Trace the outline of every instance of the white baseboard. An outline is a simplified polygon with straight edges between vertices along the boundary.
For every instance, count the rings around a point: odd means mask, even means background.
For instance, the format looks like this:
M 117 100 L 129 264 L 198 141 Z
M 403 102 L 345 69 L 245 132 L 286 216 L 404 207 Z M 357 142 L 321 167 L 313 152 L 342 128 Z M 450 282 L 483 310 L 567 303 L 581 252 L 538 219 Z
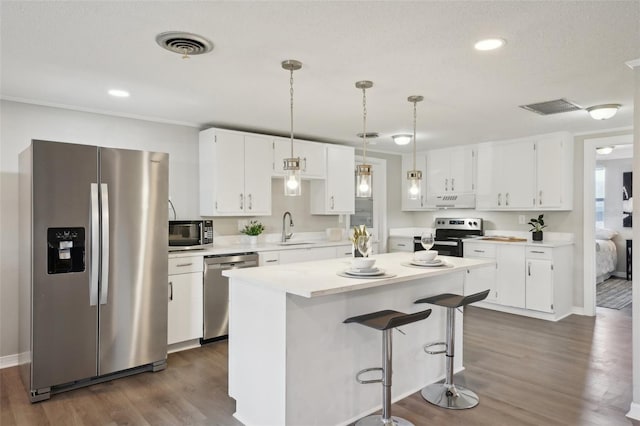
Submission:
M 0 369 L 2 369 L 19 365 L 19 355 L 17 354 L 11 354 L 13 355 L 9 355 L 1 357 L 0 358 Z
M 574 306 L 572 308 L 572 314 L 581 315 L 583 316 L 586 315 L 585 312 L 584 307 L 580 307 Z
M 640 404 L 633 402 L 632 402 L 630 406 L 630 410 L 629 411 L 626 415 L 627 418 L 629 418 L 633 420 L 640 421 Z

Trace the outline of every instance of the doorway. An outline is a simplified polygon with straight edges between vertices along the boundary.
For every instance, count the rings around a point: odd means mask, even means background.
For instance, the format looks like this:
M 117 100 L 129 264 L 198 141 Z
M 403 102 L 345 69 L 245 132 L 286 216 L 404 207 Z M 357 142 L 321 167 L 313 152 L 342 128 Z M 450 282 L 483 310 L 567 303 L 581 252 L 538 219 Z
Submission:
M 606 178 L 606 172 L 598 175 L 605 180 L 597 183 L 597 170 L 604 170 L 605 157 L 597 154 L 596 149 L 602 147 L 614 147 L 613 151 L 622 151 L 621 147 L 631 145 L 632 154 L 633 134 L 610 137 L 586 139 L 584 143 L 584 158 L 583 245 L 584 310 L 584 314 L 592 316 L 596 314 L 597 293 L 600 289 L 602 304 L 604 287 L 598 287 L 597 281 L 604 281 L 606 275 L 616 276 L 626 278 L 626 236 L 631 239 L 631 230 L 625 232 L 622 226 L 618 227 L 611 219 L 607 220 L 606 209 L 606 202 L 599 205 L 597 197 L 604 198 L 602 189 L 597 185 L 605 185 Z M 623 196 L 622 177 L 616 174 L 609 177 L 620 181 L 619 188 L 609 190 L 611 197 L 620 197 L 611 199 L 620 202 L 620 219 L 621 223 L 626 214 L 622 205 L 624 201 Z M 616 250 L 616 258 L 614 270 L 604 272 L 602 264 L 611 261 L 599 250 L 607 251 Z M 616 289 L 621 289 L 620 283 L 611 282 L 609 284 L 616 285 Z M 596 228 L 596 222 L 600 222 L 600 228 Z M 602 206 L 602 211 L 598 211 L 598 206 Z M 618 307 L 623 303 L 618 302 Z M 625 206 L 632 204 L 627 202 Z M 610 257 L 614 256 L 609 252 Z

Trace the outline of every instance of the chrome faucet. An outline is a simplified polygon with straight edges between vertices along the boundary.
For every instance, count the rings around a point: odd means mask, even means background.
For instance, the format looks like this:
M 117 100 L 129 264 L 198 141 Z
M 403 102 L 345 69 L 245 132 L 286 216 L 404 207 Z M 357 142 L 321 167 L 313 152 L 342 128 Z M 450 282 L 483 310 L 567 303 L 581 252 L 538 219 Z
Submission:
M 291 212 L 287 211 L 283 214 L 282 223 L 282 233 L 281 242 L 285 242 L 292 237 L 293 233 L 287 233 L 285 232 L 286 226 L 285 220 L 287 215 L 289 216 L 289 228 L 294 227 L 294 223 L 293 222 Z

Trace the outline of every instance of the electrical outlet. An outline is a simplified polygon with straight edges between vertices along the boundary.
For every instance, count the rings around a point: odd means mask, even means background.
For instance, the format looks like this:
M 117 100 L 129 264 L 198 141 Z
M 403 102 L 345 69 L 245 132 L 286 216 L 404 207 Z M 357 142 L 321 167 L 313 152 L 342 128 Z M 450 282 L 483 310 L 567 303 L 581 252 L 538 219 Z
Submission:
M 337 215 L 339 216 L 338 219 L 338 223 L 342 223 L 344 222 L 343 215 Z
M 525 215 L 519 215 L 518 218 L 518 224 L 526 224 L 526 222 Z

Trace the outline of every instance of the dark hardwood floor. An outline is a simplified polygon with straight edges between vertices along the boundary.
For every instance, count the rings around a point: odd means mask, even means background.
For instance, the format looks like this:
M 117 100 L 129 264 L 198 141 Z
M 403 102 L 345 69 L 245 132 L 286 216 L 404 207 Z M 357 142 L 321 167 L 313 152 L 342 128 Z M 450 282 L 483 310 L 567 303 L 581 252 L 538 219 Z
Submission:
M 393 405 L 393 414 L 404 417 L 417 425 L 485 425 L 489 426 L 542 425 L 631 425 L 625 417 L 631 400 L 631 306 L 619 311 L 599 307 L 597 318 L 572 316 L 555 323 L 471 307 L 465 312 L 465 371 L 456 376 L 456 381 L 476 391 L 480 397 L 480 404 L 474 409 L 463 411 L 449 411 L 427 404 L 417 392 Z M 17 367 L 0 370 L 0 425 L 221 425 L 228 426 L 241 425 L 232 416 L 235 402 L 227 396 L 227 342 L 223 341 L 200 348 L 169 355 L 167 370 L 157 373 L 145 373 L 57 395 L 48 401 L 30 404 L 20 381 Z

